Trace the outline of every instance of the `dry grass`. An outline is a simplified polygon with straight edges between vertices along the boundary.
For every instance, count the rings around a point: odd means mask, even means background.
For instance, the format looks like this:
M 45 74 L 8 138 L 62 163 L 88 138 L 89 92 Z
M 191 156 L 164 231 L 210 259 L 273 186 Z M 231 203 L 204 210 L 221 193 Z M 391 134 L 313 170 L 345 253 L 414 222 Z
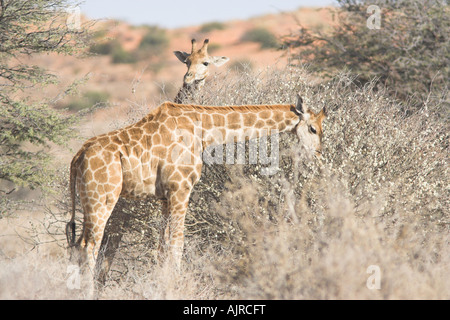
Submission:
M 261 165 L 204 166 L 202 178 L 196 187 L 189 207 L 184 261 L 178 274 L 155 262 L 159 208 L 157 203 L 123 202 L 126 211 L 137 215 L 127 223 L 108 280 L 99 298 L 128 299 L 445 299 L 450 299 L 449 260 L 449 185 L 448 156 L 449 122 L 435 115 L 436 105 L 428 105 L 426 109 L 411 113 L 408 106 L 389 99 L 371 84 L 359 89 L 348 75 L 343 74 L 321 85 L 305 70 L 293 69 L 240 72 L 225 83 L 221 77 L 211 79 L 197 103 L 217 105 L 226 104 L 293 103 L 296 91 L 301 91 L 309 105 L 316 111 L 327 105 L 329 116 L 324 123 L 324 160 L 322 165 L 305 158 L 295 146 L 295 140 L 288 135 L 280 136 L 281 170 L 273 176 L 262 176 L 259 172 Z M 35 227 L 35 235 L 50 229 L 57 246 L 52 255 L 46 255 L 42 249 L 12 259 L 0 254 L 0 298 L 84 298 L 80 290 L 67 290 L 67 264 L 62 229 L 67 219 L 67 172 L 66 168 L 60 182 L 60 193 L 50 205 L 41 227 Z M 381 273 L 381 289 L 367 288 L 368 266 L 378 266 Z M 133 108 L 130 119 L 143 112 L 144 108 Z

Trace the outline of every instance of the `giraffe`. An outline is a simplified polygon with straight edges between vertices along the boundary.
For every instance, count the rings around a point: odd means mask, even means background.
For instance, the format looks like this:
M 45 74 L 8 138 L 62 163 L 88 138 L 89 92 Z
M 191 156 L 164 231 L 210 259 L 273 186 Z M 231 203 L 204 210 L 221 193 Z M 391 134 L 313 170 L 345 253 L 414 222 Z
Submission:
M 160 232 L 159 251 L 162 258 L 166 261 L 172 261 L 179 267 L 184 244 L 184 224 L 189 198 L 194 186 L 200 179 L 202 164 L 202 152 L 209 147 L 242 141 L 264 136 L 271 130 L 296 134 L 300 145 L 309 153 L 320 156 L 323 132 L 321 123 L 326 116 L 325 108 L 316 114 L 304 105 L 302 98 L 298 95 L 296 104 L 278 105 L 210 106 L 188 105 L 165 102 L 153 110 L 136 124 L 88 139 L 72 159 L 70 170 L 70 188 L 72 204 L 71 219 L 65 228 L 69 246 L 77 249 L 81 254 L 81 263 L 90 270 L 95 282 L 94 270 L 105 226 L 116 203 L 120 197 L 140 199 L 155 197 L 162 201 L 164 222 Z M 75 243 L 75 205 L 76 189 L 78 191 L 84 216 L 83 232 Z
M 174 100 L 175 103 L 183 103 L 184 99 L 190 98 L 204 86 L 205 80 L 209 73 L 209 65 L 212 64 L 218 67 L 223 65 L 230 60 L 229 58 L 224 56 L 210 56 L 208 53 L 208 49 L 209 39 L 205 39 L 202 47 L 198 50 L 196 40 L 192 38 L 191 42 L 192 44 L 191 53 L 180 51 L 174 51 L 175 56 L 182 62 L 186 64 L 188 69 L 183 79 L 183 83 L 182 87 L 179 91 Z
M 218 67 L 229 61 L 229 58 L 224 56 L 209 56 L 207 51 L 209 42 L 209 39 L 205 39 L 202 47 L 198 50 L 196 40 L 192 38 L 191 42 L 192 46 L 190 54 L 182 51 L 174 51 L 175 56 L 182 62 L 187 65 L 188 69 L 183 78 L 183 84 L 174 100 L 177 104 L 194 97 L 197 92 L 202 88 L 208 75 L 208 70 L 211 63 Z M 102 247 L 103 253 L 102 265 L 97 267 L 99 273 L 98 278 L 100 283 L 104 284 L 108 273 L 117 250 L 123 234 L 121 231 L 122 226 L 127 226 L 131 217 L 122 211 L 122 207 L 124 203 L 116 204 L 113 215 L 121 222 L 109 227 L 111 232 L 103 241 Z

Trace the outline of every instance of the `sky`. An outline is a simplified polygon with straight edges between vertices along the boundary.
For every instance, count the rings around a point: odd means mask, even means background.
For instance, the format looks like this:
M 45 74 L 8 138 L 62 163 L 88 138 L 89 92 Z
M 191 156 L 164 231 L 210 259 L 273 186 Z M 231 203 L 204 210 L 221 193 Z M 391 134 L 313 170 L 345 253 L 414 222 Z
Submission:
M 294 10 L 300 7 L 315 6 L 324 6 L 336 3 L 332 0 L 222 0 L 119 0 L 85 0 L 81 6 L 81 12 L 91 19 L 117 19 L 124 20 L 133 24 L 138 25 L 144 24 L 151 25 L 156 25 L 166 28 L 175 28 L 202 24 L 207 22 L 218 21 L 223 22 L 236 19 L 245 19 L 263 14 Z

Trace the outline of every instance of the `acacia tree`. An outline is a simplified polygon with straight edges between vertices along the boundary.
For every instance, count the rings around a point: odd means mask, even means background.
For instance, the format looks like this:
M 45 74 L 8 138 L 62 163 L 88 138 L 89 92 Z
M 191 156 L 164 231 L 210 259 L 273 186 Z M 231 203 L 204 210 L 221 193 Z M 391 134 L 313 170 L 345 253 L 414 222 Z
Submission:
M 330 32 L 316 32 L 300 27 L 299 32 L 292 34 L 284 39 L 285 46 L 290 48 L 294 59 L 303 62 L 312 62 L 311 68 L 330 76 L 346 69 L 357 75 L 361 84 L 368 83 L 374 78 L 391 89 L 397 98 L 409 100 L 416 106 L 423 106 L 429 98 L 445 101 L 448 94 L 448 80 L 450 76 L 450 9 L 447 1 L 441 0 L 338 0 L 339 6 L 334 13 L 335 22 Z
M 72 135 L 71 126 L 76 122 L 77 116 L 64 114 L 51 107 L 56 99 L 33 100 L 33 94 L 47 85 L 57 83 L 57 76 L 40 67 L 23 63 L 23 57 L 41 53 L 57 53 L 73 55 L 86 45 L 89 33 L 89 25 L 79 26 L 74 22 L 68 23 L 68 19 L 72 18 L 70 9 L 76 4 L 66 0 L 0 0 L 0 182 L 10 181 L 14 187 L 0 186 L 0 199 L 5 200 L 4 194 L 13 192 L 18 187 L 23 187 L 45 189 L 53 174 L 51 166 L 51 158 L 47 151 L 50 144 L 64 145 Z M 5 205 L 0 203 L 0 213 Z M 66 94 L 72 89 L 68 88 Z

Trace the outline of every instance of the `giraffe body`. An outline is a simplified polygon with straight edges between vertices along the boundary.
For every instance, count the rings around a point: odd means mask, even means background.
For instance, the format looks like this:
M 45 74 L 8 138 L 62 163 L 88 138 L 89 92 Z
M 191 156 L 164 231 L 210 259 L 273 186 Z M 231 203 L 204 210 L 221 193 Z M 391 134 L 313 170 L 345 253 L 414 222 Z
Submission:
M 142 199 L 155 196 L 163 201 L 163 209 L 164 225 L 161 232 L 159 248 L 163 257 L 171 258 L 178 264 L 181 258 L 184 240 L 184 221 L 191 191 L 200 178 L 202 165 L 202 153 L 207 147 L 246 140 L 266 135 L 270 130 L 294 132 L 309 150 L 319 153 L 322 131 L 322 121 L 325 116 L 324 109 L 318 115 L 306 109 L 299 98 L 297 105 L 261 105 L 212 107 L 208 106 L 184 105 L 167 102 L 159 106 L 137 123 L 90 139 L 86 142 L 74 157 L 71 164 L 71 174 L 72 218 L 66 229 L 69 244 L 81 250 L 83 259 L 93 273 L 105 226 L 119 197 Z M 74 225 L 76 189 L 79 194 L 84 215 L 83 233 L 75 244 Z

